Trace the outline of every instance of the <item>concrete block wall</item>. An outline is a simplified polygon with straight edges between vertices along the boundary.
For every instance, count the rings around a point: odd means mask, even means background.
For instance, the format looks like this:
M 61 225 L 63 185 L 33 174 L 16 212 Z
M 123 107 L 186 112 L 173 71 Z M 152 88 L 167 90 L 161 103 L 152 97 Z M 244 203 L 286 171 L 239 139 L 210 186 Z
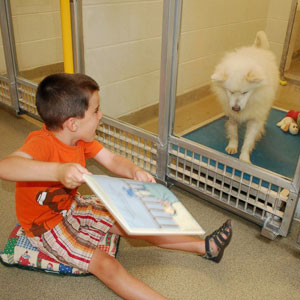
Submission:
M 203 85 L 209 84 L 211 75 L 215 66 L 226 51 L 229 51 L 239 46 L 252 44 L 256 33 L 259 30 L 265 29 L 267 22 L 267 17 L 270 1 L 268 0 L 255 0 L 251 1 L 241 0 L 230 0 L 226 1 L 218 0 L 210 1 L 194 0 L 192 1 L 183 1 L 182 23 L 181 34 L 177 94 L 182 94 L 198 88 Z
M 16 45 L 16 49 L 18 62 L 18 67 L 20 71 L 23 71 L 32 69 L 47 65 L 63 62 L 62 36 L 61 33 L 60 7 L 59 0 L 45 0 L 41 1 L 31 0 L 10 0 Z
M 85 61 L 85 69 L 87 73 L 97 80 L 101 87 L 101 107 L 105 114 L 116 117 L 138 110 L 158 102 L 159 96 L 160 65 L 163 4 L 161 0 L 135 1 L 115 0 L 111 1 L 99 0 L 83 0 L 83 30 Z
M 83 22 L 85 61 L 86 72 L 98 81 L 101 86 L 102 108 L 105 114 L 115 117 L 120 117 L 157 103 L 159 99 L 161 40 L 163 0 L 155 0 L 141 1 L 135 0 L 83 0 Z M 292 0 L 213 0 L 209 1 L 201 0 L 184 0 L 179 53 L 179 61 L 177 94 L 181 95 L 205 85 L 209 84 L 211 75 L 216 64 L 224 53 L 242 45 L 249 45 L 253 43 L 257 31 L 265 30 L 269 37 L 272 49 L 275 53 L 279 64 L 282 52 Z
M 83 0 L 83 19 L 85 62 L 86 73 L 90 75 L 98 81 L 101 86 L 102 106 L 104 113 L 114 117 L 119 117 L 158 103 L 159 93 L 161 43 L 163 0 Z M 181 95 L 198 88 L 209 83 L 211 75 L 216 64 L 224 53 L 242 45 L 248 45 L 252 43 L 258 30 L 265 30 L 269 37 L 272 49 L 276 54 L 278 62 L 280 62 L 292 0 L 213 0 L 209 1 L 201 0 L 183 0 L 183 6 L 182 25 L 179 52 L 179 61 L 177 94 Z M 59 0 L 45 0 L 41 1 L 31 0 L 11 0 L 11 5 L 19 68 L 20 71 L 29 70 L 45 65 L 63 62 Z M 0 72 L 4 71 L 5 67 L 2 43 L 0 38 Z
M 278 64 L 280 64 L 287 28 L 290 14 L 291 10 L 291 5 L 293 0 L 270 0 L 267 19 L 267 25 L 265 29 L 270 41 L 270 45 L 272 50 L 276 55 Z

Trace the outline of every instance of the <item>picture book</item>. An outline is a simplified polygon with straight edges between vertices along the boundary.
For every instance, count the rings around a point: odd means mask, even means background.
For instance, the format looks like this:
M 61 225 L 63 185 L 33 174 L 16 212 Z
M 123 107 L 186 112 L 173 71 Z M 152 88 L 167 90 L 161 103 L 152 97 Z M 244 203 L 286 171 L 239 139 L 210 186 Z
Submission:
M 84 175 L 85 181 L 92 190 L 100 199 L 112 215 L 125 231 L 129 235 L 188 235 L 202 235 L 205 233 L 201 226 L 196 221 L 179 200 L 168 188 L 160 184 L 137 181 L 132 180 L 101 175 Z

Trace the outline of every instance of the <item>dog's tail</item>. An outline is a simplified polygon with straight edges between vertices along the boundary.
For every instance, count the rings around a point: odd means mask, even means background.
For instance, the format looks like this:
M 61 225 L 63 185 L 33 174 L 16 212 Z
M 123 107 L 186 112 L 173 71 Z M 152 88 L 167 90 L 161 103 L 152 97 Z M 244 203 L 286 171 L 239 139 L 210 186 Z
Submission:
M 254 46 L 255 46 L 259 48 L 268 49 L 266 50 L 270 49 L 270 47 L 268 39 L 266 33 L 263 31 L 259 31 L 258 33 L 257 31 L 256 37 L 254 42 Z

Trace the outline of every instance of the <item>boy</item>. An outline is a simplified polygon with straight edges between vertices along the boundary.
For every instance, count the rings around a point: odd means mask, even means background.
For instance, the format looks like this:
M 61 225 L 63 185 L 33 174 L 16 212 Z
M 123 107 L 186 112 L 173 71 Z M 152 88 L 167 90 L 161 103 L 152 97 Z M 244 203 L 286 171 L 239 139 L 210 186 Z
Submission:
M 99 240 L 108 232 L 115 233 L 123 236 L 127 236 L 109 213 L 101 206 L 97 206 L 84 200 L 76 193 L 79 186 L 84 183 L 83 174 L 90 174 L 85 167 L 85 159 L 93 158 L 102 165 L 112 172 L 120 176 L 142 181 L 155 182 L 153 176 L 141 169 L 125 158 L 110 152 L 95 140 L 95 133 L 102 115 L 99 106 L 99 86 L 94 80 L 84 74 L 66 74 L 62 73 L 48 76 L 38 86 L 36 97 L 36 105 L 40 116 L 45 123 L 43 129 L 30 133 L 22 147 L 10 155 L 0 161 L 0 178 L 5 180 L 16 181 L 16 211 L 18 220 L 32 244 L 48 255 L 66 264 L 71 265 L 95 275 L 118 295 L 125 299 L 166 299 L 127 272 L 115 258 L 97 248 Z M 203 257 L 217 262 L 221 260 L 225 248 L 230 241 L 232 234 L 230 219 L 204 240 L 199 238 L 186 236 L 152 236 L 138 237 L 130 236 L 130 238 L 143 239 L 161 248 L 175 249 L 197 253 Z

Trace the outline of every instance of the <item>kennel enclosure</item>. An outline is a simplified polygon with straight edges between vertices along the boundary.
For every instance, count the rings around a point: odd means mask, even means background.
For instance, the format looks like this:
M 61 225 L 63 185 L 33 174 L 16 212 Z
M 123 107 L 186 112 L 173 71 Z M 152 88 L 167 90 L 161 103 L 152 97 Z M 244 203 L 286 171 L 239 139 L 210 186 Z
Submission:
M 255 223 L 262 227 L 261 234 L 269 239 L 273 239 L 277 236 L 286 236 L 292 223 L 300 191 L 300 160 L 298 160 L 295 173 L 291 179 L 258 167 L 254 165 L 250 165 L 212 149 L 173 134 L 178 66 L 178 48 L 180 33 L 182 9 L 182 0 L 163 0 L 163 15 L 160 80 L 158 134 L 153 134 L 140 128 L 110 117 L 104 116 L 98 128 L 97 137 L 107 148 L 116 153 L 123 155 L 151 173 L 164 183 L 171 185 L 175 185 Z M 0 76 L 0 105 L 11 108 L 18 114 L 27 114 L 34 118 L 38 118 L 35 102 L 35 92 L 38 85 L 22 77 L 18 71 L 12 19 L 9 0 L 0 0 L 0 6 L 1 28 L 7 73 Z M 76 72 L 84 72 L 84 67 L 82 53 L 82 24 L 80 10 L 82 5 L 81 1 L 71 1 L 72 27 L 75 67 Z

